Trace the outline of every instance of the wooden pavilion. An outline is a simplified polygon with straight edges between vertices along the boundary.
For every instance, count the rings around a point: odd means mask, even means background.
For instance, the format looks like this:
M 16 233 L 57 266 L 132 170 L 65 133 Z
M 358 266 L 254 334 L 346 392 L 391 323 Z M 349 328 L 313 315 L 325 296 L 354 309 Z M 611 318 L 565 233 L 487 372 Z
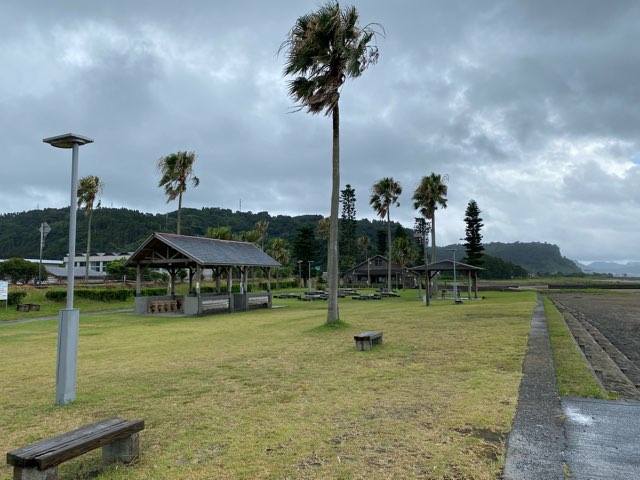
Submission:
M 426 280 L 427 298 L 434 296 L 437 292 L 430 292 L 430 285 L 434 277 L 441 271 L 454 271 L 462 277 L 468 276 L 467 294 L 467 298 L 471 300 L 472 290 L 474 295 L 473 299 L 478 299 L 478 287 L 477 276 L 478 272 L 484 270 L 483 268 L 459 262 L 454 262 L 451 260 L 443 260 L 431 264 L 423 265 L 410 268 L 417 273 L 422 271 L 421 275 L 427 276 Z
M 233 312 L 260 307 L 270 307 L 272 299 L 270 288 L 270 269 L 282 265 L 252 243 L 164 233 L 153 233 L 133 254 L 124 265 L 136 268 L 136 299 L 135 310 L 137 314 L 152 313 L 181 313 L 189 315 L 196 315 L 221 311 Z M 171 286 L 167 296 L 141 297 L 141 274 L 147 268 L 163 268 L 169 273 Z M 249 271 L 254 268 L 261 268 L 267 274 L 267 292 L 248 293 L 247 286 Z M 205 269 L 211 269 L 218 285 L 218 292 L 209 294 L 201 292 L 200 283 Z M 189 273 L 189 295 L 175 295 L 175 279 L 180 269 L 187 269 Z M 233 293 L 233 271 L 240 271 L 240 284 L 239 293 Z M 220 292 L 220 278 L 226 277 L 226 292 Z

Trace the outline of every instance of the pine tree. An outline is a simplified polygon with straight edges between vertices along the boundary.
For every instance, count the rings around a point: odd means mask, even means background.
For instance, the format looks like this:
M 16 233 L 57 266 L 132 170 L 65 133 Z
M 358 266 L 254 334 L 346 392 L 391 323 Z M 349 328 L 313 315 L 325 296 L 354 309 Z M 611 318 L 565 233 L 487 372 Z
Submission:
M 341 189 L 340 200 L 342 207 L 342 212 L 340 222 L 340 240 L 339 244 L 340 258 L 340 269 L 343 273 L 355 266 L 356 260 L 356 213 L 355 204 L 356 200 L 355 191 L 348 183 L 343 191 Z
M 482 238 L 480 231 L 483 226 L 482 220 L 479 216 L 481 212 L 475 200 L 470 200 L 467 206 L 464 220 L 466 224 L 465 233 L 465 262 L 471 265 L 480 267 L 483 263 L 482 259 L 483 255 L 484 247 L 481 242 Z

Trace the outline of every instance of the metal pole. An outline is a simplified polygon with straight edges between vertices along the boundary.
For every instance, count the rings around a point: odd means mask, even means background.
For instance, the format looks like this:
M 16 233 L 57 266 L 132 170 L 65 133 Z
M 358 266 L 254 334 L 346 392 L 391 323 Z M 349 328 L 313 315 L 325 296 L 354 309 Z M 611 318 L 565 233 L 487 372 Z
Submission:
M 310 270 L 310 266 L 312 262 L 313 261 L 308 261 L 308 292 L 311 293 L 311 281 Z
M 368 273 L 367 280 L 367 286 L 369 289 L 371 285 L 370 278 L 370 260 L 371 259 L 367 258 L 367 269 Z
M 426 240 L 427 236 L 425 232 L 423 239 L 423 252 L 425 268 L 425 305 L 429 307 L 430 301 L 429 297 L 430 293 L 429 284 L 430 280 L 427 268 L 427 261 L 428 263 L 427 254 L 427 249 Z
M 39 272 L 38 283 L 41 288 L 42 284 L 42 260 L 43 256 L 44 236 L 44 223 L 41 223 L 40 231 L 41 235 L 40 242 L 39 268 Z
M 456 268 L 456 252 L 457 251 L 453 250 L 453 264 L 454 284 L 454 301 L 458 299 L 457 287 Z
M 69 240 L 69 259 L 67 279 L 67 296 L 66 309 L 73 309 L 74 291 L 74 269 L 75 259 L 76 237 L 77 196 L 78 159 L 78 155 L 79 147 L 78 143 L 74 143 L 72 151 L 72 165 L 70 207 Z

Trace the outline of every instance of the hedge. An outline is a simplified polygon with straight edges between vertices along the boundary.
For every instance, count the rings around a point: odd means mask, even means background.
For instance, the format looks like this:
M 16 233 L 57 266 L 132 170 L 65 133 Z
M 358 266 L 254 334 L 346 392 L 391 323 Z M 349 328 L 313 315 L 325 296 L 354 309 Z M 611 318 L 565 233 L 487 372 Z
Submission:
M 135 290 L 128 288 L 95 288 L 91 289 L 74 289 L 74 297 L 106 302 L 111 301 L 125 301 L 135 295 Z M 48 290 L 45 295 L 46 298 L 53 301 L 62 301 L 66 299 L 66 290 Z M 153 296 L 166 294 L 166 288 L 147 288 L 141 290 L 141 296 Z

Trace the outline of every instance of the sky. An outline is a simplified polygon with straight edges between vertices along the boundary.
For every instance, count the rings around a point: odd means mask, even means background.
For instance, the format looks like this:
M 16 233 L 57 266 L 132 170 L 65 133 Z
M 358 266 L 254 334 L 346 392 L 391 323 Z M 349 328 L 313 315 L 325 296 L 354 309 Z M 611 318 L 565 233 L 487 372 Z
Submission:
M 588 0 L 435 0 L 355 0 L 362 24 L 379 23 L 385 32 L 374 39 L 381 56 L 360 78 L 348 80 L 341 90 L 341 184 L 355 187 L 357 218 L 377 218 L 369 205 L 371 184 L 391 175 L 404 187 L 399 206 L 391 210 L 391 218 L 411 228 L 417 215 L 411 197 L 421 178 L 434 172 L 448 177 L 448 204 L 436 213 L 437 240 L 440 245 L 461 242 L 466 205 L 473 198 L 482 210 L 484 242 L 545 242 L 559 245 L 563 255 L 578 261 L 640 261 L 640 49 L 640 2 Z M 158 158 L 180 150 L 197 152 L 194 170 L 201 184 L 185 192 L 184 207 L 215 207 L 285 215 L 329 214 L 331 181 L 331 119 L 296 111 L 282 74 L 284 56 L 277 51 L 297 18 L 318 8 L 318 1 L 292 0 L 249 1 L 153 0 L 95 2 L 62 0 L 4 0 L 0 5 L 0 213 L 69 206 L 72 153 L 45 145 L 41 139 L 70 132 L 93 138 L 94 143 L 79 148 L 79 176 L 98 175 L 105 185 L 101 204 L 155 213 L 175 211 L 177 202 L 167 203 L 156 168 Z

